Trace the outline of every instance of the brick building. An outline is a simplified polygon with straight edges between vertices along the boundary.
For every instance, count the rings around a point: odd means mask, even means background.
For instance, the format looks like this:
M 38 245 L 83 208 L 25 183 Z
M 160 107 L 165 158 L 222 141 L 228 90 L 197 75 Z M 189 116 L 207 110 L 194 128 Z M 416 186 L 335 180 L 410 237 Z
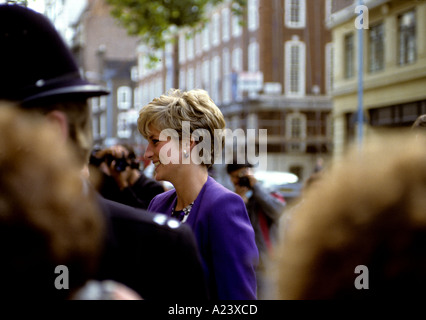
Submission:
M 224 114 L 230 129 L 267 129 L 267 170 L 295 172 L 301 180 L 306 179 L 313 171 L 319 157 L 327 161 L 332 151 L 332 134 L 331 101 L 329 94 L 332 83 L 331 73 L 332 49 L 330 31 L 325 27 L 326 13 L 326 1 L 312 0 L 248 0 L 246 11 L 243 17 L 234 16 L 230 8 L 229 1 L 209 11 L 210 20 L 201 33 L 188 37 L 192 30 L 183 30 L 179 40 L 179 89 L 205 88 Z M 163 62 L 152 69 L 146 68 L 146 56 L 150 49 L 141 45 L 138 50 L 139 56 L 138 70 L 140 99 L 142 105 L 174 86 L 173 79 L 173 55 L 176 51 L 171 44 L 162 52 L 157 53 Z

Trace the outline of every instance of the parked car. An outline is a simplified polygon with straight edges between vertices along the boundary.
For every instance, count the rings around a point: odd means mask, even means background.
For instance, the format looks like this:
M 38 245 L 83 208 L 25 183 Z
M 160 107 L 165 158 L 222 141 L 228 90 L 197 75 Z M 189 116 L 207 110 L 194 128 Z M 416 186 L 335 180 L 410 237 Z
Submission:
M 300 195 L 303 183 L 299 182 L 297 175 L 288 172 L 272 171 L 256 171 L 254 174 L 255 178 L 268 190 L 271 192 L 276 192 L 283 196 L 287 203 L 295 199 Z

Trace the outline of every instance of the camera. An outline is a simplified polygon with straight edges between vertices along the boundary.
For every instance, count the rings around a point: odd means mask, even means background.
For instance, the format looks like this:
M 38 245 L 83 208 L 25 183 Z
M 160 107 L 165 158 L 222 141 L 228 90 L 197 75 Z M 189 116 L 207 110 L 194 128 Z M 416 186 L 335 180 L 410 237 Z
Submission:
M 238 185 L 244 187 L 251 188 L 251 186 L 249 178 L 246 176 L 242 176 L 244 177 L 240 177 L 239 180 Z
M 118 172 L 120 172 L 125 171 L 125 170 L 129 164 L 126 158 L 116 158 L 110 154 L 108 154 L 104 157 L 104 161 L 110 166 L 113 160 L 114 161 L 115 161 L 114 169 Z
M 128 167 L 126 166 L 130 166 L 133 168 L 139 168 L 139 164 L 138 163 L 132 163 L 134 162 L 133 160 L 131 165 L 128 162 L 126 158 L 115 158 L 112 154 L 108 154 L 101 158 L 96 157 L 96 152 L 99 150 L 94 150 L 91 155 L 89 163 L 97 167 L 98 167 L 104 162 L 109 166 L 111 165 L 112 161 L 115 161 L 115 164 L 114 169 L 119 172 L 125 171 L 124 170 Z

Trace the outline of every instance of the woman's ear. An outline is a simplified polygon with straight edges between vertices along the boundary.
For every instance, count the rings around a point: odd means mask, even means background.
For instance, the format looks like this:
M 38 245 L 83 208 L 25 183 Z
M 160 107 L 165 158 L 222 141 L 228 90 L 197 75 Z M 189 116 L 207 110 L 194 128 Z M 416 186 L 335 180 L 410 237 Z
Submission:
M 66 114 L 63 112 L 58 110 L 49 111 L 46 115 L 47 120 L 52 124 L 55 129 L 56 127 L 59 134 L 60 134 L 63 141 L 67 141 L 69 136 L 68 122 Z

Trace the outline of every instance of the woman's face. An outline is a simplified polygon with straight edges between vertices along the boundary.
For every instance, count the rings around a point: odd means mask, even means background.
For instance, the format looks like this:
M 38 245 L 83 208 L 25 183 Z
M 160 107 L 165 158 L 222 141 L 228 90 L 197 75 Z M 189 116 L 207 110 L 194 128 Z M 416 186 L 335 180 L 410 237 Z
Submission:
M 168 141 L 161 141 L 160 138 L 161 131 L 154 126 L 149 127 L 151 135 L 148 139 L 148 145 L 144 155 L 144 157 L 152 161 L 155 167 L 154 171 L 154 175 L 155 179 L 159 181 L 164 180 L 168 181 L 173 182 L 175 176 L 178 171 L 177 168 L 181 162 L 181 158 L 179 144 L 179 140 L 168 137 Z

